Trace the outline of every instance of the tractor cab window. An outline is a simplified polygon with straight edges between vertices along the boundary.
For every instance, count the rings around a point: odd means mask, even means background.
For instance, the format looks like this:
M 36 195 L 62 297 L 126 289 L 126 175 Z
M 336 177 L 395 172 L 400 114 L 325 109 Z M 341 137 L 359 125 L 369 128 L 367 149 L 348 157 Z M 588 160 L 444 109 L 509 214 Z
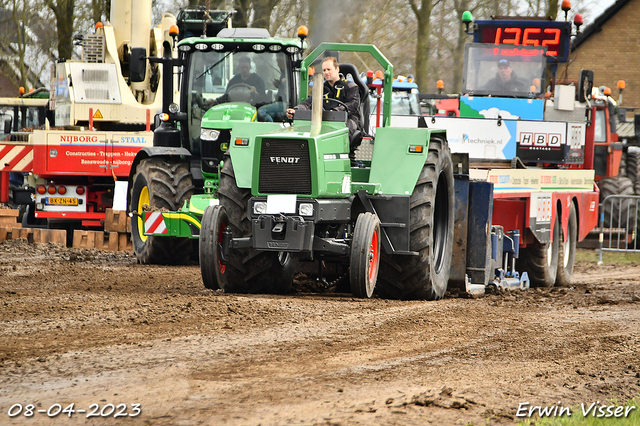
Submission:
M 517 47 L 505 45 L 482 44 L 470 43 L 465 46 L 465 60 L 463 72 L 463 93 L 471 95 L 482 95 L 512 97 L 535 97 L 543 95 L 546 65 L 546 48 L 534 47 Z
M 202 113 L 212 106 L 225 103 L 248 103 L 257 108 L 264 105 L 278 101 L 290 105 L 291 84 L 288 69 L 290 62 L 284 52 L 220 52 L 210 51 L 208 52 L 195 52 L 191 61 L 189 76 L 190 80 L 189 104 L 196 107 L 192 113 L 196 113 L 195 109 L 200 109 Z
M 286 108 L 293 106 L 292 96 L 294 84 L 291 80 L 291 58 L 285 52 L 224 51 L 194 51 L 189 61 L 187 77 L 188 81 L 188 92 L 184 94 L 186 103 L 192 149 L 198 152 L 202 119 L 212 107 L 225 105 L 233 109 L 247 111 L 246 107 L 256 108 L 256 121 L 277 121 L 281 116 L 286 117 Z
M 606 117 L 604 108 L 596 110 L 594 128 L 594 142 L 599 143 L 607 143 Z

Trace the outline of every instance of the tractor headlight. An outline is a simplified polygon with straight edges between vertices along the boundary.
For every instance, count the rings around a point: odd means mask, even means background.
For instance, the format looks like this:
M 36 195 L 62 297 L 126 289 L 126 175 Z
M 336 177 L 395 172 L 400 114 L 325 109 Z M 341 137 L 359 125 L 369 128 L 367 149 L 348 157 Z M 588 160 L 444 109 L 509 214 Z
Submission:
M 266 213 L 267 209 L 267 204 L 268 203 L 259 201 L 260 202 L 255 202 L 253 206 L 253 213 L 257 215 L 263 214 Z
M 206 129 L 201 129 L 201 140 L 210 141 L 216 141 L 220 135 L 220 131 L 216 130 Z
M 313 204 L 309 203 L 301 203 L 299 206 L 298 212 L 300 216 L 313 216 Z
M 168 107 L 170 113 L 174 114 L 178 113 L 180 109 L 178 104 L 176 103 L 171 103 Z

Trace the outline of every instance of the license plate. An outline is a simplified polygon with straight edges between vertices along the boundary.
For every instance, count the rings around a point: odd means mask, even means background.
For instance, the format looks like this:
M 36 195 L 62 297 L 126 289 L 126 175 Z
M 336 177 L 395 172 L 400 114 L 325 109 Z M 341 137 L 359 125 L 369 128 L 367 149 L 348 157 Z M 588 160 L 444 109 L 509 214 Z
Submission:
M 66 198 L 54 197 L 50 197 L 46 199 L 46 204 L 49 205 L 64 205 L 77 206 L 78 204 L 78 199 L 76 198 Z

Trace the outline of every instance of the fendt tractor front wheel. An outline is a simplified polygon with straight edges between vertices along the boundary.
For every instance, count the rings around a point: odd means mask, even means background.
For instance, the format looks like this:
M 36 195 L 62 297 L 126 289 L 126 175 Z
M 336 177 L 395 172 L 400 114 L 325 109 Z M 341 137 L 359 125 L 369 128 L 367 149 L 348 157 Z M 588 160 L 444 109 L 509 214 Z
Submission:
M 558 211 L 552 233 L 552 241 L 544 244 L 538 243 L 528 245 L 526 248 L 522 249 L 519 255 L 518 270 L 527 272 L 533 287 L 553 287 L 556 282 L 559 258 L 560 234 L 560 229 L 561 223 Z
M 288 293 L 292 288 L 295 258 L 285 253 L 262 251 L 246 248 L 244 249 L 232 249 L 223 274 L 218 273 L 218 284 L 225 292 L 234 293 Z M 224 207 L 228 220 L 228 226 L 231 230 L 234 238 L 251 236 L 252 223 L 247 216 L 247 207 L 251 192 L 248 188 L 239 188 L 236 183 L 235 175 L 230 156 L 225 153 L 223 166 L 220 176 L 219 198 L 220 206 Z M 214 263 L 214 267 L 220 266 Z
M 577 239 L 577 215 L 575 205 L 572 203 L 571 205 L 568 222 L 567 234 L 564 242 L 559 242 L 559 247 L 558 266 L 556 280 L 556 285 L 561 286 L 566 286 L 570 285 L 573 272 L 575 258 Z
M 419 253 L 417 256 L 399 255 L 388 255 L 382 251 L 380 268 L 377 285 L 378 293 L 383 297 L 403 299 L 413 298 L 422 299 L 438 299 L 443 297 L 446 291 L 450 274 L 453 246 L 454 220 L 454 189 L 453 168 L 450 150 L 445 139 L 438 136 L 432 136 L 428 149 L 428 156 L 410 199 L 410 250 Z
M 380 259 L 380 222 L 377 216 L 368 212 L 359 214 L 356 222 L 351 249 L 350 262 L 350 281 L 352 294 L 356 297 L 363 298 L 370 298 L 373 294 L 377 279 Z
M 201 223 L 201 227 L 199 243 L 199 251 L 201 272 L 203 282 L 206 288 L 214 290 L 219 289 L 218 278 L 218 274 L 224 275 L 226 271 L 226 266 L 222 263 L 220 251 L 223 233 L 228 225 L 228 218 L 224 207 L 217 205 L 215 206 L 209 206 L 205 209 Z
M 192 178 L 188 165 L 180 161 L 160 158 L 148 158 L 141 161 L 138 165 L 133 180 L 130 197 L 130 211 L 139 214 L 132 217 L 132 236 L 134 251 L 139 262 L 143 264 L 184 264 L 188 262 L 191 251 L 192 243 L 189 238 L 161 237 L 144 235 L 144 225 L 141 217 L 145 210 L 158 211 L 156 210 L 177 211 L 192 196 L 194 189 Z

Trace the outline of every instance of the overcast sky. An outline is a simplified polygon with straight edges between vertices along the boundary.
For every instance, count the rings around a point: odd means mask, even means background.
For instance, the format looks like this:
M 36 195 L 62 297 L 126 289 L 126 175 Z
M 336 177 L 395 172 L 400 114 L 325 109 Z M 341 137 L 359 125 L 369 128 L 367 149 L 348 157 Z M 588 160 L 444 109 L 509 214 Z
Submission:
M 584 16 L 585 23 L 589 23 L 592 22 L 600 15 L 609 7 L 616 1 L 614 0 L 599 0 L 592 8 L 588 16 Z

